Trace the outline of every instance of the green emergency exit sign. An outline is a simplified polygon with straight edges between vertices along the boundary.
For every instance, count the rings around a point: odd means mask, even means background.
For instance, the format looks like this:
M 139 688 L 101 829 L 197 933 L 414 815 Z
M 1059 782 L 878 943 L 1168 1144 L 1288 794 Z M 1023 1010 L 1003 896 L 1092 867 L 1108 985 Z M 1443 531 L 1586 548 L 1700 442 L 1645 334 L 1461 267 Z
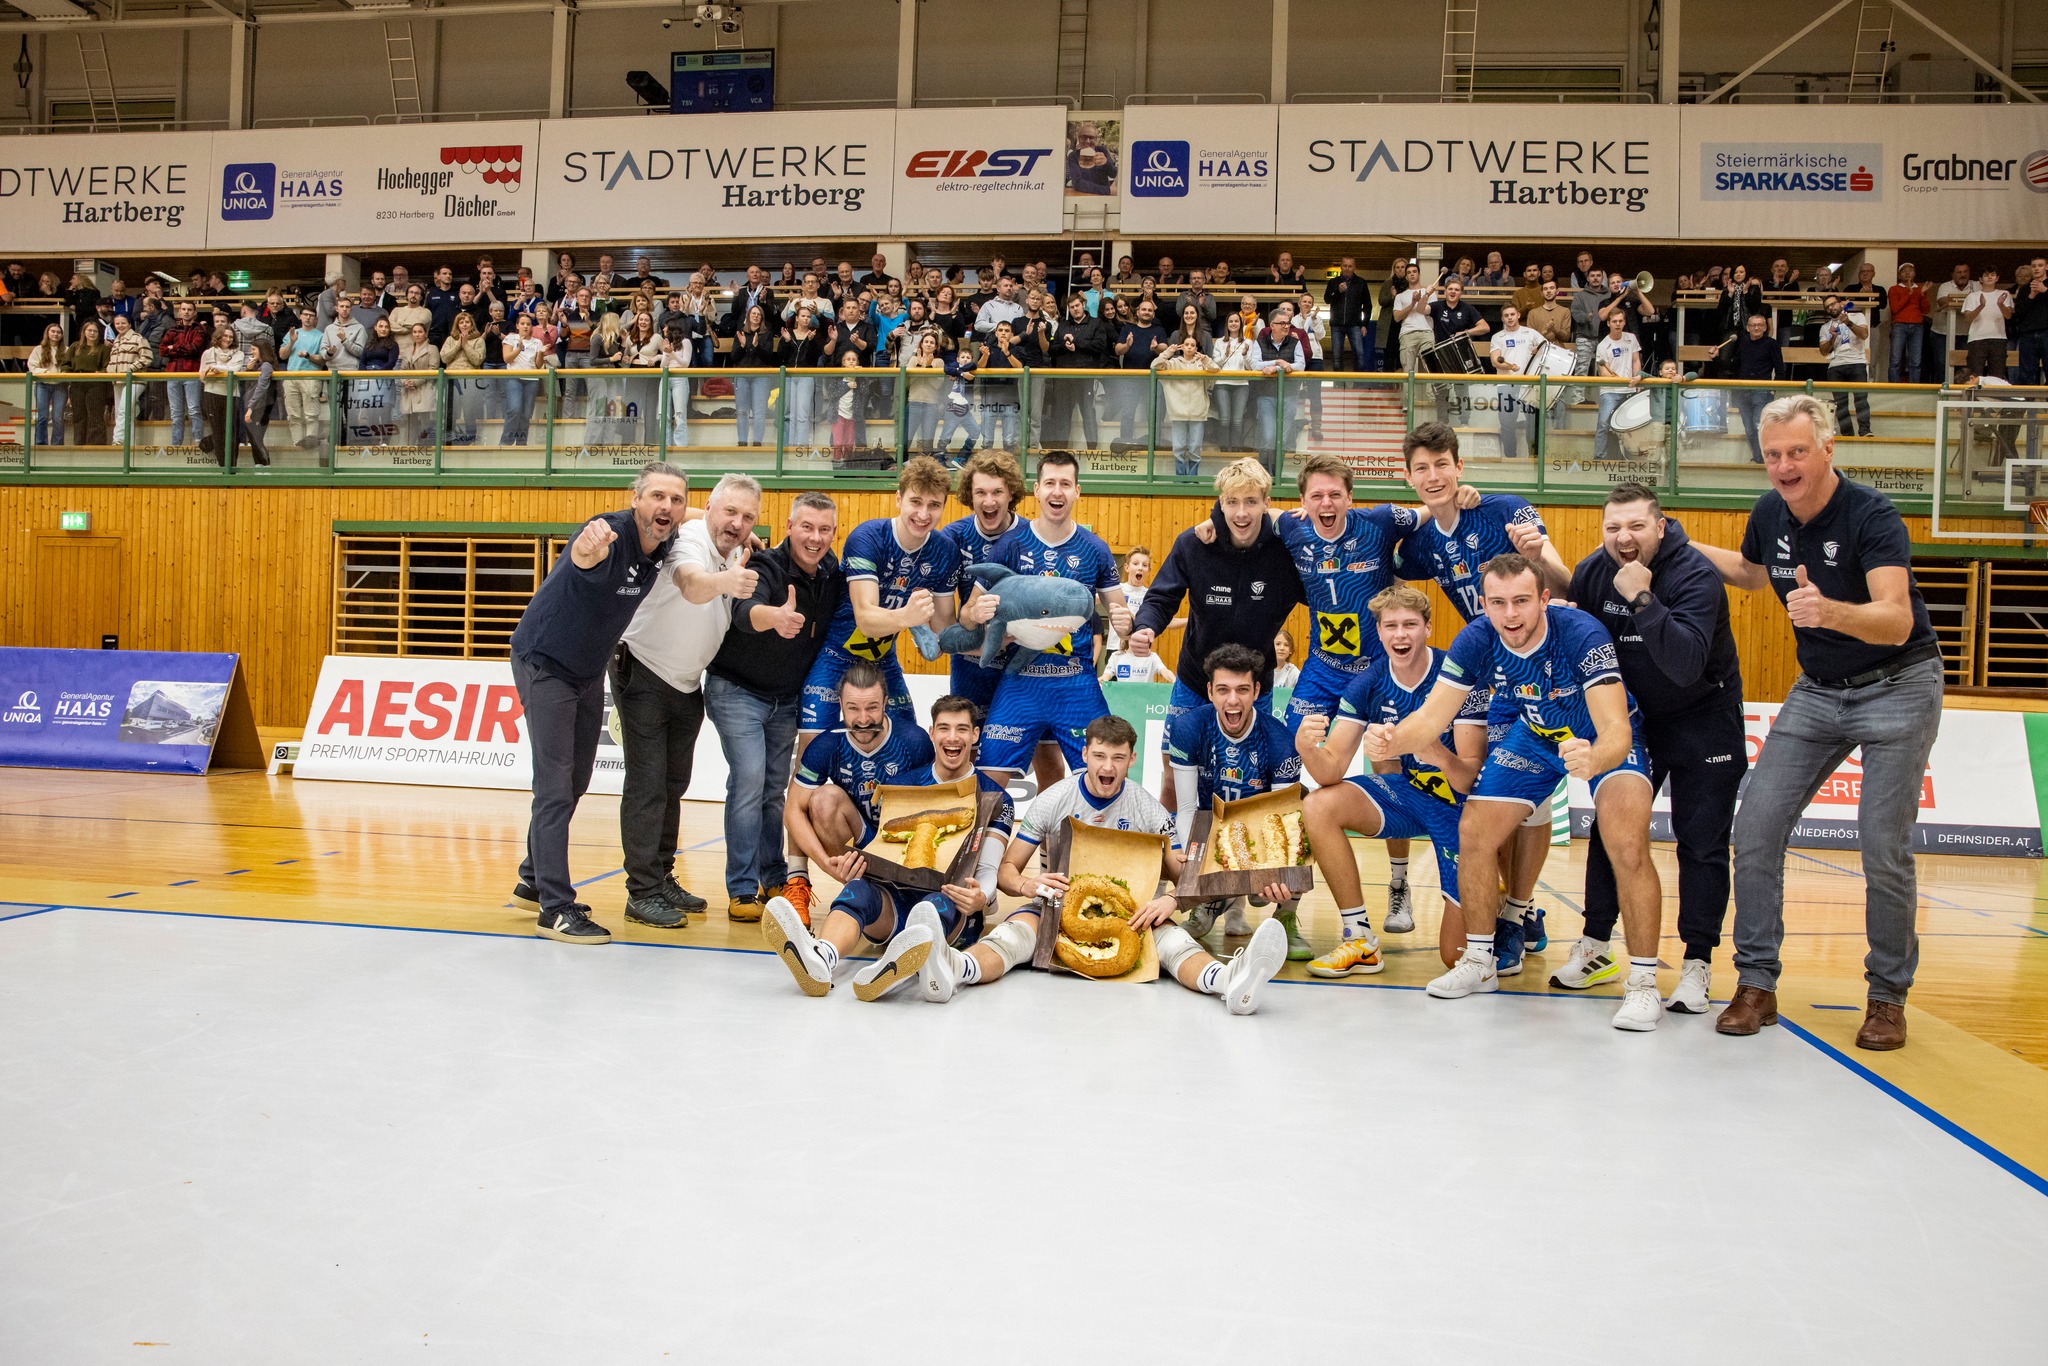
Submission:
M 60 529 L 66 531 L 89 531 L 91 527 L 91 515 L 89 511 L 61 511 L 60 516 Z

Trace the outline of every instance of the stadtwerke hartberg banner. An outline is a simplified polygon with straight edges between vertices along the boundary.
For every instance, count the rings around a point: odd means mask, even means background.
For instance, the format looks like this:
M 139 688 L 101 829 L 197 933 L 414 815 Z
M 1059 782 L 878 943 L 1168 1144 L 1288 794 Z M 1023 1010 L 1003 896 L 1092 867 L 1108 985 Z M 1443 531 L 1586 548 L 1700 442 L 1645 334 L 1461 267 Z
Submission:
M 78 255 L 103 252 L 177 252 L 203 249 L 207 242 L 209 194 L 216 189 L 210 132 L 0 137 L 0 241 L 6 251 L 22 255 Z

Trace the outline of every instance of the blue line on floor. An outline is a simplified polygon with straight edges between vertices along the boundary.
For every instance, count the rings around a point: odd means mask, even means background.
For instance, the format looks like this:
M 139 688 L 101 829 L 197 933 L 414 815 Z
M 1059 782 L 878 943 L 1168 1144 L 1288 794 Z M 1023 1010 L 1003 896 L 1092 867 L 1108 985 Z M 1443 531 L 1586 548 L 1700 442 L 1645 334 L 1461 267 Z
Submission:
M 2021 924 L 2017 927 L 2031 934 L 2048 937 L 2048 930 L 2043 930 L 2033 926 Z
M 138 893 L 131 891 L 128 891 L 120 893 L 112 894 L 105 898 L 109 900 L 120 899 L 136 895 Z
M 189 885 L 196 885 L 197 879 L 191 879 L 167 884 L 172 887 L 179 887 Z
M 1781 1016 L 1781 1026 L 1893 1099 L 2017 1178 L 2040 1194 L 2048 1195 L 2048 1179 L 1978 1137 L 1808 1031 Z
M 1810 1003 L 1810 1008 L 1817 1010 L 1850 1011 L 1858 1010 L 1860 1008 L 1854 1005 L 1832 1004 Z
M 1554 898 L 1583 918 L 1585 914 L 1583 907 L 1558 889 L 1539 879 L 1538 886 L 1540 890 L 1547 892 Z
M 242 869 L 238 870 L 231 870 L 224 875 L 231 876 L 246 874 L 251 869 Z
M 277 860 L 273 866 L 283 866 L 297 863 L 300 860 L 294 859 Z
M 688 847 L 684 852 L 693 852 L 702 850 L 723 842 L 723 836 L 718 836 Z
M 603 874 L 597 875 L 572 884 L 577 889 L 605 879 L 618 875 L 623 872 L 624 868 L 618 868 Z

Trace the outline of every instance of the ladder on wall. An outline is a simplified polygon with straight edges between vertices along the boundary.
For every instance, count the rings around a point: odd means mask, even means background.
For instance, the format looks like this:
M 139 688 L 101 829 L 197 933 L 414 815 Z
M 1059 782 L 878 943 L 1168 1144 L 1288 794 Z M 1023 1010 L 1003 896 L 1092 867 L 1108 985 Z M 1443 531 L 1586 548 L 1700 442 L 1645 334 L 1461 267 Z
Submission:
M 1852 101 L 1863 99 L 1883 101 L 1888 71 L 1895 47 L 1893 39 L 1894 9 L 1889 0 L 1866 0 L 1860 5 L 1847 96 Z
M 1440 100 L 1447 102 L 1472 100 L 1478 18 L 1478 0 L 1446 0 L 1440 80 Z
M 1084 252 L 1093 255 L 1095 265 L 1103 269 L 1106 278 L 1111 273 L 1113 265 L 1106 257 L 1111 245 L 1109 241 L 1075 237 L 1070 240 L 1070 259 L 1066 278 L 1074 289 L 1085 288 L 1087 281 L 1080 276 L 1081 264 L 1080 258 Z
M 90 126 L 96 131 L 102 127 L 116 128 L 120 127 L 120 110 L 103 36 L 100 32 L 81 32 L 75 35 L 84 79 Z
M 422 117 L 423 109 L 411 24 L 394 25 L 388 22 L 383 25 L 384 42 L 394 117 L 400 120 Z
M 1060 0 L 1056 77 L 1056 94 L 1069 99 L 1077 106 L 1084 93 L 1087 65 L 1090 0 Z

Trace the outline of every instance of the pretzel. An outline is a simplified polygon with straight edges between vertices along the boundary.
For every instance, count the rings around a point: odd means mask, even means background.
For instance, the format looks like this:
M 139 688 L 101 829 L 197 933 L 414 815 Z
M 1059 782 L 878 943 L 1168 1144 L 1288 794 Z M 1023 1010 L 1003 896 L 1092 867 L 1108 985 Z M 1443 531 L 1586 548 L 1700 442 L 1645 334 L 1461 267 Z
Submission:
M 973 826 L 975 813 L 973 808 L 932 809 L 893 819 L 883 824 L 880 834 L 884 841 L 909 844 L 902 864 L 905 868 L 935 870 L 937 846 L 943 839 Z
M 1069 884 L 1054 949 L 1059 963 L 1084 977 L 1103 978 L 1122 976 L 1137 965 L 1142 945 L 1141 936 L 1127 923 L 1138 907 L 1134 896 L 1121 880 L 1092 874 L 1073 878 Z

